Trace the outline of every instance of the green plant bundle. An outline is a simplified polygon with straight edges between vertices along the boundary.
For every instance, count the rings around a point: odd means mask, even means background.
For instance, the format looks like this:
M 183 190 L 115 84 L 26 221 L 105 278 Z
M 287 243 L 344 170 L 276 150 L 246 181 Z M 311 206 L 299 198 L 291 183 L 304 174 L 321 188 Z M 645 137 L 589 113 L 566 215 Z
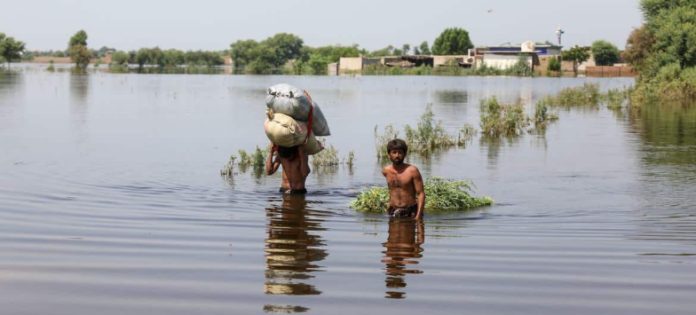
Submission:
M 471 195 L 472 189 L 472 184 L 467 181 L 448 180 L 438 177 L 433 177 L 426 180 L 424 184 L 424 188 L 426 196 L 425 212 L 430 213 L 456 211 L 460 211 L 478 207 L 491 205 L 494 201 L 489 197 L 475 197 Z M 371 213 L 380 213 L 385 212 L 388 206 L 389 198 L 388 189 L 385 187 L 371 187 L 359 193 L 356 199 L 351 202 L 350 206 L 357 211 Z

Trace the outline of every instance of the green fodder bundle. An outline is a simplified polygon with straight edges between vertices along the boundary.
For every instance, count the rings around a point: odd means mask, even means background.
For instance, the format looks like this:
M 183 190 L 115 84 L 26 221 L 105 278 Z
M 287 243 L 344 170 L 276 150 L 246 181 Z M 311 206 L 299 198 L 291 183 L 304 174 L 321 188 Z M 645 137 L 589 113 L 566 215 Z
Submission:
M 461 211 L 478 207 L 491 205 L 494 201 L 489 197 L 476 197 L 471 195 L 472 189 L 472 184 L 467 181 L 459 181 L 447 180 L 436 176 L 425 181 L 424 186 L 426 197 L 425 212 L 431 213 L 436 212 Z M 356 199 L 350 203 L 350 207 L 360 212 L 375 213 L 381 213 L 387 210 L 389 198 L 387 187 L 372 187 L 359 193 Z

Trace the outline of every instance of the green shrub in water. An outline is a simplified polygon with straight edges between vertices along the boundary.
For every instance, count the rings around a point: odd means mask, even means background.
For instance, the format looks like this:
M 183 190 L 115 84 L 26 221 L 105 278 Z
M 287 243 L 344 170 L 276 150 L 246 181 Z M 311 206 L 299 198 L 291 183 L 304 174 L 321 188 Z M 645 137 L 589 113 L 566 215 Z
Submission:
M 469 125 L 464 126 L 456 137 L 447 133 L 442 125 L 441 121 L 435 122 L 432 110 L 432 106 L 428 104 L 425 113 L 421 115 L 420 120 L 415 128 L 408 125 L 404 126 L 405 140 L 409 148 L 409 153 L 413 153 L 426 156 L 439 149 L 445 149 L 456 146 L 465 146 L 468 141 L 470 141 L 475 133 L 475 129 Z M 379 136 L 375 125 L 376 150 L 378 159 L 383 160 L 387 158 L 386 145 L 390 140 L 397 138 L 399 134 L 392 125 L 386 126 L 383 134 Z
M 545 105 L 552 106 L 558 106 L 566 108 L 584 106 L 598 106 L 600 99 L 600 94 L 598 84 L 586 83 L 579 87 L 564 88 L 556 96 L 547 96 L 541 100 Z
M 491 138 L 496 138 L 502 136 L 518 136 L 522 134 L 529 125 L 529 117 L 525 114 L 524 109 L 521 103 L 511 104 L 500 104 L 495 96 L 481 101 L 480 119 L 481 129 L 481 133 L 485 136 Z
M 314 168 L 320 167 L 324 167 L 337 166 L 341 163 L 338 156 L 338 151 L 331 145 L 323 149 L 318 153 L 311 156 L 311 163 Z
M 458 181 L 448 180 L 438 177 L 434 177 L 426 180 L 424 184 L 424 188 L 426 196 L 426 202 L 424 212 L 429 213 L 437 212 L 460 211 L 478 207 L 491 205 L 494 201 L 489 197 L 477 197 L 471 196 L 472 184 L 467 181 Z M 356 199 L 351 202 L 350 207 L 360 212 L 373 213 L 381 213 L 385 212 L 388 206 L 389 197 L 387 187 L 372 187 L 359 193 Z

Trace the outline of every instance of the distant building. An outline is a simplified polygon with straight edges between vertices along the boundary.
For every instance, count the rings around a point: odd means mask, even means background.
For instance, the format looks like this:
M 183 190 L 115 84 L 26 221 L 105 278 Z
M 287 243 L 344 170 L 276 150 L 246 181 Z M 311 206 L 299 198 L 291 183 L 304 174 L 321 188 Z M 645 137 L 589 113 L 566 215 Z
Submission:
M 562 46 L 552 44 L 551 42 L 537 43 L 529 41 L 520 44 L 515 44 L 507 43 L 496 46 L 483 46 L 474 48 L 474 55 L 497 54 L 518 54 L 524 52 L 534 52 L 538 56 L 544 56 L 551 55 L 556 56 L 561 54 Z

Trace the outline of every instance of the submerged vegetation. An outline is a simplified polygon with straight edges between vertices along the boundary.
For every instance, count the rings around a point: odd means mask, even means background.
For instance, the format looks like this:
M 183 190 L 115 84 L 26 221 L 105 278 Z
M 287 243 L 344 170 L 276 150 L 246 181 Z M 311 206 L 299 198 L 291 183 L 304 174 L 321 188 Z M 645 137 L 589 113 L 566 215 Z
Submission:
M 425 112 L 421 115 L 420 120 L 414 128 L 407 124 L 404 128 L 405 140 L 409 148 L 409 153 L 414 153 L 423 156 L 427 156 L 435 151 L 455 147 L 462 147 L 474 137 L 475 129 L 469 125 L 464 125 L 456 136 L 451 135 L 446 132 L 441 121 L 435 121 L 430 103 L 426 108 Z M 386 144 L 393 139 L 398 138 L 399 134 L 392 125 L 388 125 L 384 128 L 384 132 L 381 136 L 377 130 L 377 126 L 375 126 L 375 136 L 377 153 L 377 157 L 381 160 L 387 159 L 386 148 Z
M 247 169 L 252 168 L 256 174 L 260 174 L 263 170 L 265 166 L 265 160 L 267 156 L 267 152 L 264 150 L 262 150 L 257 146 L 253 152 L 249 153 L 244 150 L 238 150 L 238 156 L 231 155 L 229 160 L 223 167 L 220 172 L 222 176 L 233 176 L 234 172 L 234 165 L 237 165 L 240 169 L 241 172 L 246 172 Z
M 538 102 L 545 106 L 554 106 L 567 108 L 581 106 L 586 106 L 595 107 L 599 105 L 600 99 L 599 84 L 585 83 L 583 86 L 566 88 L 562 89 L 558 94 L 551 96 L 546 96 Z
M 469 181 L 453 180 L 448 180 L 438 177 L 434 177 L 426 180 L 424 184 L 424 189 L 427 197 L 424 211 L 427 213 L 453 211 L 460 211 L 490 205 L 494 202 L 490 197 L 476 197 L 472 196 L 472 185 Z M 371 187 L 359 193 L 356 199 L 351 202 L 350 207 L 360 212 L 375 213 L 382 213 L 387 210 L 389 197 L 387 187 Z

